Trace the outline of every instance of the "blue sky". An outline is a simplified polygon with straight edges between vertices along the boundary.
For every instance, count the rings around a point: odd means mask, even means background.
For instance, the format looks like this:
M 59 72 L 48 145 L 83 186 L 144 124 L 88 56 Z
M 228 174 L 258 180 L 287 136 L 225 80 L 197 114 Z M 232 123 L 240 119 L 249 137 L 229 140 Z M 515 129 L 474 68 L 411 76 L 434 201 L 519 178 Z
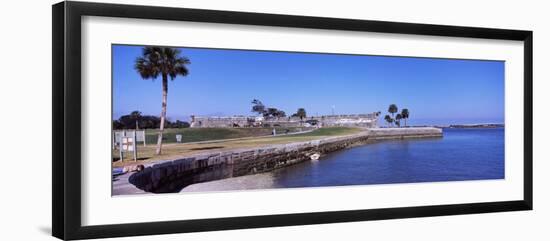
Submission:
M 169 81 L 167 117 L 172 120 L 186 120 L 190 114 L 211 116 L 228 115 L 252 115 L 250 101 L 258 98 L 267 106 L 283 109 L 289 116 L 302 106 L 310 116 L 331 114 L 333 105 L 336 114 L 354 114 L 381 111 L 386 115 L 389 104 L 395 104 L 400 108 L 408 108 L 410 112 L 410 124 L 504 123 L 504 61 L 489 61 L 373 56 L 230 50 L 191 48 L 180 48 L 183 55 L 190 59 L 189 75 Z M 136 58 L 141 54 L 141 46 L 113 45 L 113 118 L 117 118 L 134 110 L 138 110 L 145 114 L 159 115 L 161 108 L 161 80 L 144 80 L 138 75 L 133 66 Z

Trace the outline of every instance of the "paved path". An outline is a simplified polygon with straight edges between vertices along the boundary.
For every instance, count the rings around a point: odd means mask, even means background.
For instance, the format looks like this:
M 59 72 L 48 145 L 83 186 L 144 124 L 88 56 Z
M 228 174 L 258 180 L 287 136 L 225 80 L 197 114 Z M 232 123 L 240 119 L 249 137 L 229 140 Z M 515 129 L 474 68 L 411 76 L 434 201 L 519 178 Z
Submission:
M 272 173 L 263 173 L 259 174 L 249 175 L 229 178 L 213 181 L 193 184 L 186 187 L 181 190 L 180 193 L 193 192 L 217 192 L 221 191 L 242 190 L 262 189 L 266 189 L 275 188 L 275 182 Z
M 144 191 L 139 189 L 129 182 L 128 179 L 133 173 L 134 172 L 129 172 L 124 174 L 120 175 L 113 176 L 112 187 L 112 194 L 113 196 L 121 194 L 145 194 L 148 193 Z

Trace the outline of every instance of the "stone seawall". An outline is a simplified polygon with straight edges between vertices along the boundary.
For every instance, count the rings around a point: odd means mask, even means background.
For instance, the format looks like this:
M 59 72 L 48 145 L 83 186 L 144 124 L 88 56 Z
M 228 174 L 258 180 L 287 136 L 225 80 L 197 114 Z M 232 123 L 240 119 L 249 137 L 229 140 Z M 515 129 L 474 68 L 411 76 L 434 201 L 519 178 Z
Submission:
M 191 184 L 270 171 L 291 165 L 311 159 L 312 154 L 323 154 L 367 143 L 371 141 L 390 139 L 442 137 L 442 130 L 437 128 L 373 128 L 354 135 L 327 138 L 318 140 L 247 149 L 240 149 L 223 152 L 215 152 L 204 154 L 199 154 L 165 162 L 146 167 L 143 171 L 132 174 L 127 181 L 144 191 L 156 193 L 177 192 Z
M 421 128 L 377 128 L 369 129 L 369 136 L 375 140 L 392 139 L 419 138 L 442 137 L 442 129 L 438 128 L 428 127 L 423 127 Z

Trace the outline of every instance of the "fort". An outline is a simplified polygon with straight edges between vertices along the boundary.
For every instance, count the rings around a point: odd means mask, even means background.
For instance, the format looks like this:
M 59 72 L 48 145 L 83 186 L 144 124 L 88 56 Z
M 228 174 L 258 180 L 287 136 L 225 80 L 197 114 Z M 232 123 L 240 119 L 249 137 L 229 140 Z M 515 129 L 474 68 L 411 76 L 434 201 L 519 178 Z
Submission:
M 312 116 L 307 118 L 293 117 L 275 117 L 253 116 L 243 116 L 215 117 L 191 116 L 191 128 L 200 128 L 215 127 L 219 128 L 230 127 L 292 127 L 308 126 L 331 127 L 337 126 L 373 128 L 378 127 L 378 119 L 379 113 L 375 112 L 374 113 L 364 114 Z

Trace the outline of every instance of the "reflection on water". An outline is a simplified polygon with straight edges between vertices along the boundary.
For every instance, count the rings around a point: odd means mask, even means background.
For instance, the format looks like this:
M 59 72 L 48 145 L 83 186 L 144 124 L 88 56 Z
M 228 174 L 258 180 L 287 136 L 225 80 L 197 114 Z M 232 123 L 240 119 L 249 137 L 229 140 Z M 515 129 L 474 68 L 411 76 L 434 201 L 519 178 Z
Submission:
M 492 179 L 504 179 L 504 128 L 492 129 L 444 129 L 444 137 L 440 138 L 382 141 L 336 152 L 321 157 L 319 161 L 302 163 L 275 171 L 270 173 L 222 180 L 190 186 L 184 190 L 202 191 L 275 188 L 332 186 L 376 184 L 473 180 Z

